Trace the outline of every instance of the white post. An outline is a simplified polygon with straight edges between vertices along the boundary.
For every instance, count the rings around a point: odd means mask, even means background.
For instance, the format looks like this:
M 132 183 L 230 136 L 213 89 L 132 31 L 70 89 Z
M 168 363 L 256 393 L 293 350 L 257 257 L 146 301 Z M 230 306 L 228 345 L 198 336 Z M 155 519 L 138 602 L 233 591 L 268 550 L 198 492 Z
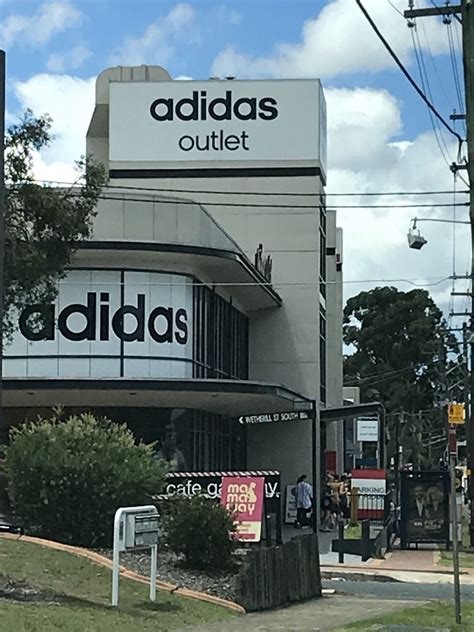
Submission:
M 126 530 L 126 517 L 129 515 L 138 515 L 146 513 L 151 513 L 158 516 L 158 509 L 153 505 L 120 508 L 116 510 L 114 521 L 113 548 L 112 587 L 112 595 L 111 604 L 114 608 L 118 606 L 119 596 L 120 553 L 121 550 L 126 550 L 127 547 L 136 548 L 133 544 L 127 543 L 128 537 Z M 152 545 L 151 550 L 150 592 L 150 600 L 155 602 L 156 598 L 157 553 L 157 545 Z M 131 532 L 132 540 L 134 539 L 134 531 Z M 122 524 L 122 533 L 120 533 L 120 528 Z
M 150 583 L 150 601 L 156 601 L 156 588 L 157 566 L 157 545 L 153 545 L 151 549 L 151 560 Z
M 118 605 L 119 592 L 120 552 L 119 546 L 120 524 L 122 518 L 122 514 L 121 510 L 117 510 L 114 520 L 113 550 L 113 558 L 112 581 L 112 606 L 117 607 Z

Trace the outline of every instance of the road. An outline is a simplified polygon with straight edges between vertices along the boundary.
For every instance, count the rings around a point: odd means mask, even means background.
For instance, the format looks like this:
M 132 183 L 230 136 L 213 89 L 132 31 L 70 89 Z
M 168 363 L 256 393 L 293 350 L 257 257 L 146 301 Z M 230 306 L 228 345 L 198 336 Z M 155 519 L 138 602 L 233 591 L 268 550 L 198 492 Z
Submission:
M 390 599 L 406 601 L 409 600 L 421 601 L 426 600 L 453 600 L 453 586 L 448 584 L 426 584 L 394 582 L 361 581 L 337 580 L 323 580 L 323 588 L 331 589 L 335 589 L 337 594 L 343 594 L 357 596 L 366 596 L 377 597 L 381 599 Z M 461 586 L 461 596 L 463 600 L 474 601 L 474 593 L 473 586 Z

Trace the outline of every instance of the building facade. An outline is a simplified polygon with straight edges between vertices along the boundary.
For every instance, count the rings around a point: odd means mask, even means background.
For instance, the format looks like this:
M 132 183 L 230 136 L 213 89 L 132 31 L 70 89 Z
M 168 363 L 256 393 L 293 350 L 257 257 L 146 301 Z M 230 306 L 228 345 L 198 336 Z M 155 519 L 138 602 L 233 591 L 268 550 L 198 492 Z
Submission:
M 61 403 L 70 411 L 91 409 L 128 424 L 137 435 L 176 455 L 173 464 L 179 469 L 280 469 L 284 483 L 292 483 L 300 473 L 311 471 L 311 421 L 243 425 L 238 418 L 245 415 L 289 411 L 315 400 L 320 408 L 342 406 L 342 239 L 335 212 L 326 210 L 326 121 L 324 95 L 319 81 L 175 81 L 159 66 L 107 68 L 97 79 L 95 108 L 87 135 L 87 153 L 106 166 L 110 181 L 101 195 L 92 240 L 81 246 L 67 277 L 61 282 L 56 305 L 29 307 L 19 318 L 18 332 L 5 352 L 5 401 L 8 424 Z M 335 421 L 325 431 L 327 453 L 339 469 L 343 466 L 343 434 Z

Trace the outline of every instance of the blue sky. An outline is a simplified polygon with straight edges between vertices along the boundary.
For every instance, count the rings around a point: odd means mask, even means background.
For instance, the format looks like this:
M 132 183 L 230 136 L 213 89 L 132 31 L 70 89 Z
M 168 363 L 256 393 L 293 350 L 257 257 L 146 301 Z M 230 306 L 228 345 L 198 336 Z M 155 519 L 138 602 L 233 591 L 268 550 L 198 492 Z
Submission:
M 37 113 L 50 112 L 55 120 L 56 141 L 52 149 L 36 161 L 38 177 L 63 180 L 70 177 L 72 160 L 83 152 L 84 136 L 93 106 L 94 77 L 109 65 L 161 64 L 175 77 L 206 78 L 212 75 L 234 75 L 239 78 L 321 77 L 327 93 L 329 131 L 329 192 L 452 189 L 453 181 L 434 136 L 427 110 L 381 46 L 353 0 L 187 0 L 180 2 L 163 0 L 0 0 L 0 46 L 8 51 L 8 121 L 12 121 L 27 106 Z M 431 287 L 434 296 L 446 309 L 449 302 L 450 281 L 439 281 L 452 273 L 454 244 L 457 273 L 465 273 L 469 256 L 467 235 L 459 228 L 455 242 L 443 225 L 424 225 L 430 244 L 419 254 L 406 248 L 406 233 L 411 216 L 450 217 L 451 209 L 400 209 L 385 211 L 341 211 L 338 218 L 344 229 L 346 280 L 364 280 L 348 287 L 346 294 L 371 286 L 364 281 L 374 278 L 409 278 Z M 455 21 L 448 27 L 437 18 L 416 21 L 416 30 L 410 30 L 398 12 L 407 8 L 407 0 L 364 0 L 364 4 L 415 78 L 419 80 L 412 39 L 419 45 L 434 102 L 445 117 L 459 107 L 453 80 L 450 40 L 456 53 L 454 61 L 459 66 L 460 27 Z M 448 163 L 456 159 L 457 148 L 451 137 L 443 132 Z M 442 198 L 424 197 L 426 203 L 452 200 L 452 195 Z M 392 204 L 415 202 L 417 198 L 401 197 Z M 428 0 L 417 0 L 416 7 L 431 4 Z M 382 196 L 371 200 L 374 204 L 388 201 Z M 400 283 L 407 290 L 411 285 Z
M 44 2 L 33 0 L 0 0 L 0 15 L 4 24 L 14 17 L 34 20 L 44 5 L 66 5 L 79 14 L 56 31 L 44 44 L 32 46 L 24 32 L 11 41 L 1 37 L 2 30 L 0 25 L 0 41 L 10 54 L 8 59 L 10 81 L 25 81 L 31 76 L 53 69 L 57 71 L 72 71 L 76 77 L 91 77 L 107 66 L 127 38 L 141 38 L 150 24 L 162 22 L 179 3 L 167 0 L 78 0 L 74 2 Z M 220 0 L 191 0 L 181 4 L 191 7 L 195 13 L 193 21 L 193 35 L 186 41 L 176 37 L 173 43 L 176 50 L 166 65 L 173 76 L 185 75 L 196 79 L 208 77 L 212 72 L 213 61 L 218 53 L 229 46 L 238 48 L 253 57 L 268 55 L 279 42 L 296 43 L 300 40 L 303 24 L 308 20 L 315 19 L 329 2 L 322 0 Z M 387 89 L 399 99 L 402 107 L 405 137 L 409 137 L 430 126 L 427 110 L 395 66 L 380 72 L 366 72 L 362 67 L 357 71 L 326 78 L 324 84 L 341 87 L 365 86 Z M 453 107 L 457 107 L 449 57 L 445 54 L 436 57 L 437 72 L 447 79 L 445 88 L 450 98 L 446 100 L 438 82 L 433 82 L 434 98 L 445 116 L 450 114 Z M 9 109 L 15 111 L 20 107 L 12 91 L 9 91 Z M 437 78 L 430 57 L 426 62 L 429 75 Z M 75 51 L 84 61 L 67 60 L 67 56 Z M 64 63 L 54 67 L 53 57 L 66 58 Z M 404 21 L 390 8 L 400 25 Z M 423 25 L 419 28 L 422 41 L 424 37 Z M 350 55 L 350 33 L 348 33 L 348 54 Z M 406 2 L 396 2 L 403 9 Z M 390 40 L 390 31 L 385 34 Z M 382 4 L 388 0 L 377 0 Z

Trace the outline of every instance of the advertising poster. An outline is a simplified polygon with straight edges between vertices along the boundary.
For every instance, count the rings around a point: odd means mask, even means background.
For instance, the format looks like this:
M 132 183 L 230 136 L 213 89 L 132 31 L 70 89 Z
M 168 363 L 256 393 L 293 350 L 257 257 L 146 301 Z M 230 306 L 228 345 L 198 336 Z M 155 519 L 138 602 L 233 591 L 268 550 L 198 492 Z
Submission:
M 222 486 L 221 503 L 233 516 L 237 529 L 235 536 L 237 540 L 251 542 L 259 542 L 261 538 L 261 530 L 263 510 L 264 486 L 264 477 L 224 477 L 222 481 Z
M 443 542 L 447 540 L 449 531 L 449 510 L 446 477 L 441 473 L 437 476 L 430 476 L 429 472 L 414 472 L 410 475 L 404 475 L 402 483 L 402 528 L 405 542 Z
M 414 479 L 407 485 L 406 510 L 406 528 L 408 540 L 413 541 L 437 541 L 446 539 L 448 506 L 447 505 L 448 499 L 444 491 L 444 485 L 442 480 L 418 480 Z

